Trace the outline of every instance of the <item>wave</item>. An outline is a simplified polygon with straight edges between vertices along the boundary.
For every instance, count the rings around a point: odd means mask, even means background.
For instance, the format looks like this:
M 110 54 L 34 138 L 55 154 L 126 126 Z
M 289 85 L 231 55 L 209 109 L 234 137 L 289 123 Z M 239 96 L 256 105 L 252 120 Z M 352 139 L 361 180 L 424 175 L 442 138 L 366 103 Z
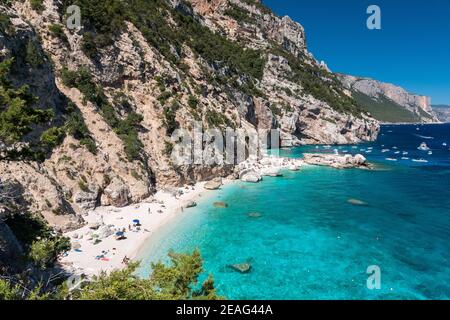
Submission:
M 412 134 L 414 135 L 421 138 L 425 139 L 429 139 L 430 140 L 435 138 L 433 137 L 427 136 L 423 136 L 418 134 Z

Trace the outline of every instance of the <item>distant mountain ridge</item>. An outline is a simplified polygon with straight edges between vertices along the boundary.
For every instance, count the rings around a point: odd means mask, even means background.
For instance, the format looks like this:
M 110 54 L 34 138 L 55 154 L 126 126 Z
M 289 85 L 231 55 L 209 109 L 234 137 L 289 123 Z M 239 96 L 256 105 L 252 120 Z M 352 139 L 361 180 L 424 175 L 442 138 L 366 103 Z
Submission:
M 366 111 L 370 112 L 373 117 L 382 122 L 394 123 L 405 122 L 415 122 L 428 123 L 439 122 L 439 119 L 434 114 L 431 106 L 429 97 L 410 93 L 401 87 L 396 85 L 362 77 L 358 77 L 342 74 L 337 75 L 343 84 L 349 91 L 352 96 Z

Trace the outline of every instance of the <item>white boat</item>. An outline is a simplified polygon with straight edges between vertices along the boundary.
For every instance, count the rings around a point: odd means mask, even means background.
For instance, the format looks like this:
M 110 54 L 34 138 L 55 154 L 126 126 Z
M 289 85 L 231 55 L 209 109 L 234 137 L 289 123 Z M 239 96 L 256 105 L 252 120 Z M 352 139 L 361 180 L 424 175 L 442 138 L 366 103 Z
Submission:
M 383 153 L 389 152 L 391 150 L 389 149 L 383 149 L 382 152 Z
M 418 150 L 425 151 L 429 151 L 430 149 L 425 142 L 422 142 L 418 148 Z
M 410 154 L 409 153 L 405 151 L 401 154 L 406 155 Z
M 422 163 L 428 163 L 428 161 L 424 159 L 414 159 L 411 161 L 415 162 Z
M 433 153 L 434 152 L 430 151 L 429 150 L 428 155 L 432 155 Z
M 447 146 L 447 143 L 444 143 L 441 145 L 446 146 Z
M 398 159 L 392 158 L 386 158 L 387 161 L 398 161 Z
M 400 151 L 396 151 L 395 154 L 400 154 Z
M 411 158 L 407 157 L 403 157 L 400 159 L 405 160 L 409 160 Z

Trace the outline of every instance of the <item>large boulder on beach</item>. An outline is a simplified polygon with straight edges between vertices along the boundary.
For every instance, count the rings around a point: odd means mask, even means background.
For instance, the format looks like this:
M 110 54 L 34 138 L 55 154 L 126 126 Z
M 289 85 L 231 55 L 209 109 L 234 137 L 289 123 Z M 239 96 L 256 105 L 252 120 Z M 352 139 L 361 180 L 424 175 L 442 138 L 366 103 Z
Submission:
M 105 188 L 105 189 L 101 199 L 102 205 L 111 205 L 117 207 L 123 207 L 129 204 L 130 200 L 130 191 L 127 185 L 120 179 L 121 178 L 116 177 L 111 180 L 110 184 Z
M 255 173 L 250 173 L 246 174 L 241 177 L 241 181 L 246 182 L 253 183 L 257 183 L 261 181 L 262 179 L 262 178 L 259 174 Z
M 113 229 L 108 225 L 103 225 L 97 230 L 98 238 L 100 239 L 104 239 L 109 237 L 113 235 L 114 233 Z
M 246 182 L 253 183 L 257 183 L 261 181 L 262 180 L 262 176 L 257 172 L 253 169 L 245 169 L 239 174 L 240 178 L 241 181 Z
M 190 200 L 185 204 L 185 208 L 192 208 L 197 206 L 197 203 L 194 201 Z
M 219 189 L 222 185 L 222 179 L 220 178 L 215 178 L 212 180 L 207 182 L 204 186 L 205 189 L 210 190 L 215 190 Z
M 282 175 L 279 169 L 272 167 L 269 167 L 261 169 L 261 174 L 262 176 L 277 177 L 281 177 Z
M 100 190 L 99 187 L 93 184 L 89 184 L 85 190 L 77 192 L 73 197 L 73 202 L 75 202 L 81 210 L 87 211 L 88 210 L 94 209 L 97 205 Z

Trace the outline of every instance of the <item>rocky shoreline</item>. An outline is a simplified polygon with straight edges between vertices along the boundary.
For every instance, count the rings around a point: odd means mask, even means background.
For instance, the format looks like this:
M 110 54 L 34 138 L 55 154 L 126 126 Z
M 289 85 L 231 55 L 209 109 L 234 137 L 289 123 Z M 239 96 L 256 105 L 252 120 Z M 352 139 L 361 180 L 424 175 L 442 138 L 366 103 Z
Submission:
M 70 274 L 83 275 L 89 277 L 124 267 L 129 260 L 138 260 L 142 255 L 150 237 L 156 233 L 164 225 L 183 215 L 189 213 L 189 209 L 196 206 L 196 202 L 209 196 L 214 196 L 214 190 L 218 190 L 223 186 L 238 180 L 249 183 L 257 183 L 263 181 L 264 177 L 283 177 L 283 170 L 298 171 L 303 167 L 310 165 L 327 166 L 338 169 L 359 168 L 365 169 L 371 167 L 362 155 L 316 154 L 305 154 L 305 159 L 294 159 L 271 156 L 246 161 L 238 165 L 232 175 L 224 179 L 218 177 L 206 182 L 201 182 L 193 186 L 187 186 L 160 191 L 154 196 L 139 204 L 120 208 L 110 207 L 100 207 L 88 212 L 84 217 L 88 224 L 79 229 L 65 234 L 71 239 L 72 249 L 60 261 L 61 266 Z M 118 232 L 123 232 L 123 239 L 118 240 L 116 236 Z M 226 203 L 218 202 L 214 205 L 225 207 Z

